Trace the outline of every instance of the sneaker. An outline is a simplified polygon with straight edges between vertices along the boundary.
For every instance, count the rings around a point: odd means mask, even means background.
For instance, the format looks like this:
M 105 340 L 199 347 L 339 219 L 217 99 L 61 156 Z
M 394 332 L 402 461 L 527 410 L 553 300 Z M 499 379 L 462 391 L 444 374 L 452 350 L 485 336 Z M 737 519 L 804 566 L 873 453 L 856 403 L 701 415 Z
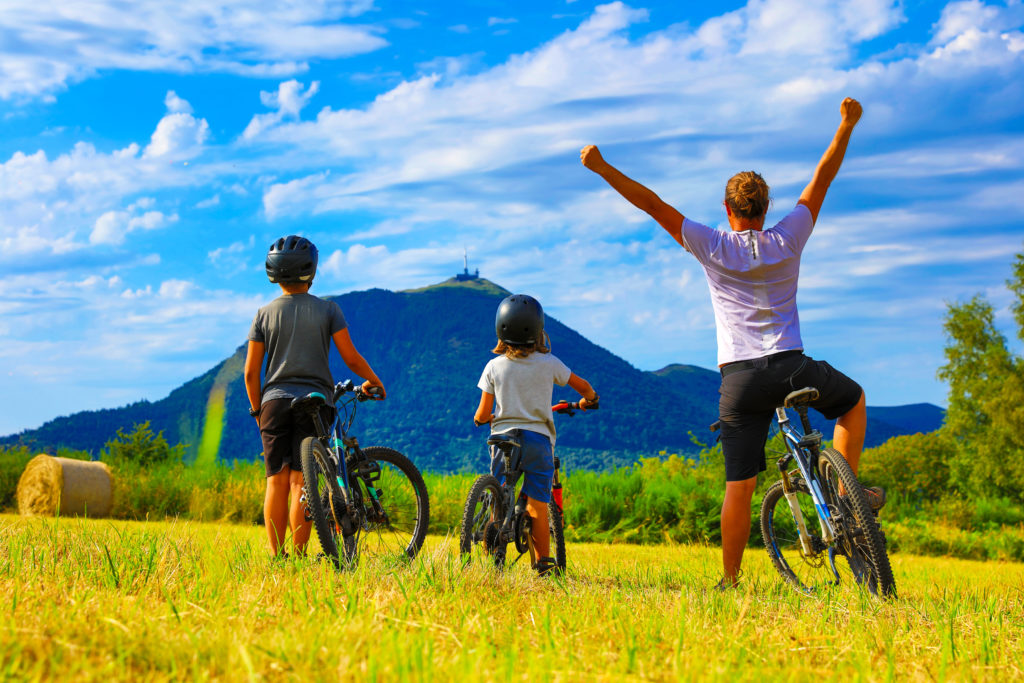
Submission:
M 872 512 L 877 514 L 886 502 L 886 491 L 881 487 L 866 487 L 863 489 Z
M 562 573 L 553 557 L 541 557 L 531 566 L 538 574 L 538 576 L 544 576 L 549 575 L 556 576 Z
M 739 584 L 742 573 L 741 571 L 732 582 L 723 576 L 718 583 L 713 586 L 712 590 L 719 592 L 724 592 L 739 588 Z

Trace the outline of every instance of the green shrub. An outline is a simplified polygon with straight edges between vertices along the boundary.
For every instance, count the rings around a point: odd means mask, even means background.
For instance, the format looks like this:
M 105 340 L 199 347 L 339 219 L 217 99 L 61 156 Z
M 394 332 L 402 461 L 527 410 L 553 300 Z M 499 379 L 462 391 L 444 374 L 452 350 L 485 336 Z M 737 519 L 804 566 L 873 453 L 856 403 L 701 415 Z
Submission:
M 0 510 L 10 510 L 17 507 L 16 492 L 17 484 L 28 462 L 34 455 L 27 446 L 16 446 L 12 447 L 0 447 Z

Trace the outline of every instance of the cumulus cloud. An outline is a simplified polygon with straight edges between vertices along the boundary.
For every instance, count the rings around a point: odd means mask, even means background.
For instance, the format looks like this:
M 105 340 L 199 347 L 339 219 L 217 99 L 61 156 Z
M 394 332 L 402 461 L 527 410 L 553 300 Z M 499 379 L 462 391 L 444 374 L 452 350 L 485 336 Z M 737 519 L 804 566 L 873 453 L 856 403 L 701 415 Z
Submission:
M 168 215 L 156 210 L 148 210 L 154 203 L 151 198 L 144 198 L 128 206 L 125 210 L 109 211 L 102 214 L 96 221 L 89 238 L 92 244 L 106 244 L 115 245 L 123 243 L 127 234 L 136 230 L 154 230 L 162 228 L 178 220 L 177 214 Z
M 8 38 L 0 45 L 0 98 L 47 96 L 73 82 L 87 78 L 104 69 L 176 73 L 222 72 L 263 78 L 284 77 L 307 70 L 308 60 L 339 58 L 373 51 L 387 44 L 377 27 L 350 22 L 373 8 L 373 0 L 328 0 L 306 3 L 283 3 L 264 0 L 227 0 L 213 4 L 199 0 L 156 0 L 125 5 L 107 0 L 88 2 L 41 3 L 30 0 L 5 0 L 0 28 Z
M 209 136 L 209 125 L 205 119 L 197 119 L 192 114 L 192 109 L 188 102 L 178 97 L 173 91 L 169 91 L 165 99 L 168 112 L 159 122 L 151 138 L 150 144 L 144 149 L 143 156 L 149 158 L 162 158 L 172 160 L 189 159 L 199 154 L 205 141 Z

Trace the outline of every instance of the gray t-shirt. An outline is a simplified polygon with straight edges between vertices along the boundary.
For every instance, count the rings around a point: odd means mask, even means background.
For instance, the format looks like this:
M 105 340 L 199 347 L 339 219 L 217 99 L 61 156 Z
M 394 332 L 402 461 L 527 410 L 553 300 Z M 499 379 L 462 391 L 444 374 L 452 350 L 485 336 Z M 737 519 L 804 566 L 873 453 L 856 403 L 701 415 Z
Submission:
M 313 391 L 320 391 L 330 400 L 333 380 L 329 367 L 329 353 L 332 335 L 346 327 L 346 321 L 338 304 L 306 293 L 298 294 L 284 294 L 260 309 L 255 316 L 248 337 L 252 341 L 265 343 L 266 353 L 266 369 L 261 403 L 274 399 L 302 397 Z
M 553 385 L 566 386 L 571 374 L 570 369 L 554 355 L 549 353 L 535 352 L 524 358 L 495 357 L 487 363 L 478 383 L 480 389 L 495 396 L 496 400 L 495 416 L 491 428 L 492 433 L 503 433 L 515 429 L 525 429 L 548 435 L 554 445 L 555 439 L 555 429 L 551 410 Z
M 803 349 L 796 301 L 801 254 L 813 228 L 813 220 L 806 206 L 799 204 L 773 227 L 760 231 L 720 231 L 688 219 L 683 222 L 682 237 L 687 249 L 694 255 L 704 268 L 710 290 L 716 321 L 719 365 L 735 361 L 757 358 L 783 351 Z

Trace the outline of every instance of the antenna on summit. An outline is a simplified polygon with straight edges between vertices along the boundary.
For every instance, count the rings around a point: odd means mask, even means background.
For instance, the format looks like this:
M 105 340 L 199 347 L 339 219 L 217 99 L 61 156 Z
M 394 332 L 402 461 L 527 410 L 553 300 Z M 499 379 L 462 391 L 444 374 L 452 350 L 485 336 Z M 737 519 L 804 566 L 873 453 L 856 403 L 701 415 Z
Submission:
M 462 282 L 463 281 L 469 281 L 479 279 L 479 269 L 477 268 L 474 273 L 471 274 L 468 269 L 468 250 L 464 245 L 464 269 L 463 273 L 460 273 L 455 276 L 456 281 Z

